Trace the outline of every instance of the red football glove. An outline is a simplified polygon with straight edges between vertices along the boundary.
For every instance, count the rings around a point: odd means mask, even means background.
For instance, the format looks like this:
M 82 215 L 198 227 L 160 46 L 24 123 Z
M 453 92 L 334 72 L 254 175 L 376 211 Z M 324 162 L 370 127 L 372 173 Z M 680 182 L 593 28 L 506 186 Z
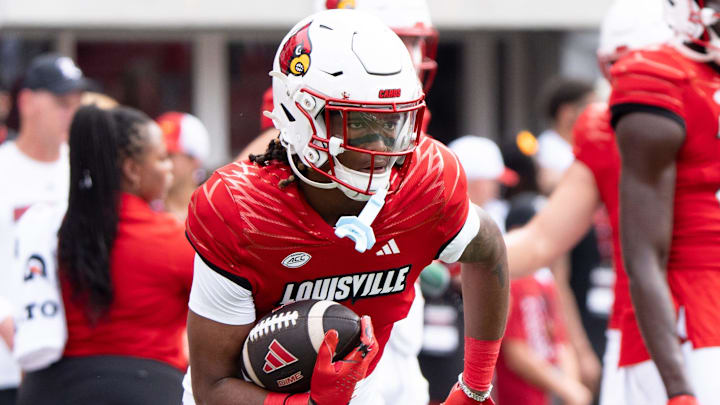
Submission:
M 490 396 L 485 401 L 481 402 L 476 401 L 467 396 L 460 387 L 459 383 L 455 383 L 450 392 L 446 400 L 440 405 L 476 405 L 480 404 L 487 405 L 496 405 Z
M 670 399 L 667 403 L 667 405 L 699 405 L 699 403 L 695 397 L 691 395 L 679 395 L 681 396 L 676 396 Z
M 328 331 L 318 352 L 316 363 L 312 377 L 310 394 L 311 402 L 317 405 L 345 405 L 350 402 L 356 383 L 365 377 L 369 366 L 378 351 L 371 321 L 369 316 L 363 316 L 361 320 L 361 328 L 360 345 L 354 349 L 342 360 L 333 363 L 332 361 L 338 341 L 338 333 L 334 330 Z

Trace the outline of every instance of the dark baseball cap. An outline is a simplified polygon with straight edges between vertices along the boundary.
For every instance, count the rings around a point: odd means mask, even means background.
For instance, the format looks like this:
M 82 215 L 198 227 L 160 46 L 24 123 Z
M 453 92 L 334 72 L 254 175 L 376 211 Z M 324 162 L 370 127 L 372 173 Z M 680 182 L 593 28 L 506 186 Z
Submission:
M 43 54 L 33 59 L 27 71 L 23 84 L 23 88 L 34 90 L 46 90 L 55 94 L 64 94 L 74 91 L 83 91 L 89 89 L 90 83 L 84 76 L 82 72 L 73 61 L 71 58 L 58 54 Z

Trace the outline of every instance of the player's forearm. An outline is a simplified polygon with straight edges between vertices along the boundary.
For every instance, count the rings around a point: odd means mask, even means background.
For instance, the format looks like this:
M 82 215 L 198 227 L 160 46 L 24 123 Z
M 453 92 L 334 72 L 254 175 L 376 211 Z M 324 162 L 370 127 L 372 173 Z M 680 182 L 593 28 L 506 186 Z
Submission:
M 674 160 L 682 140 L 672 138 L 664 139 L 662 131 L 658 133 L 644 133 L 636 118 L 632 131 L 623 132 L 622 124 L 636 114 L 632 114 L 621 120 L 618 126 L 618 139 L 623 161 L 619 192 L 621 245 L 626 269 L 630 282 L 630 291 L 640 330 L 648 349 L 659 371 L 669 396 L 692 391 L 684 370 L 683 358 L 676 329 L 676 319 L 673 302 L 667 282 L 666 271 L 673 230 L 673 207 L 676 173 Z
M 646 271 L 641 270 L 639 265 L 628 263 L 628 273 L 630 277 L 630 290 L 639 328 L 647 345 L 648 350 L 657 366 L 669 397 L 682 393 L 692 393 L 692 389 L 685 373 L 682 353 L 676 329 L 676 317 L 665 275 L 657 265 L 645 265 Z
M 268 392 L 255 385 L 238 378 L 223 378 L 211 384 L 203 385 L 195 383 L 197 373 L 193 370 L 193 390 L 195 401 L 197 405 L 263 405 Z
M 482 340 L 497 340 L 503 336 L 507 319 L 509 295 L 509 286 L 506 250 L 502 234 L 489 216 L 482 211 L 480 230 L 475 238 L 467 248 L 460 259 L 463 263 L 461 267 L 462 285 L 465 327 L 465 334 L 472 338 Z
M 481 340 L 494 340 L 502 338 L 505 328 L 508 310 L 509 293 L 507 267 L 506 263 L 499 263 L 492 269 L 475 264 L 462 264 L 462 287 L 464 312 L 465 334 L 470 337 Z

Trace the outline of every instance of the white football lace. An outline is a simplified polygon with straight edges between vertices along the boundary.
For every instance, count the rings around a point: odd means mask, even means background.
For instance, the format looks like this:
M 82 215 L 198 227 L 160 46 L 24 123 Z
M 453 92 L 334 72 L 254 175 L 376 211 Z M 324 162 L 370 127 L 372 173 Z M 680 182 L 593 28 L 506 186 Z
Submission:
M 299 315 L 297 311 L 292 311 L 290 312 L 284 312 L 272 315 L 271 317 L 264 319 L 253 327 L 249 334 L 249 338 L 252 342 L 270 332 L 296 325 Z

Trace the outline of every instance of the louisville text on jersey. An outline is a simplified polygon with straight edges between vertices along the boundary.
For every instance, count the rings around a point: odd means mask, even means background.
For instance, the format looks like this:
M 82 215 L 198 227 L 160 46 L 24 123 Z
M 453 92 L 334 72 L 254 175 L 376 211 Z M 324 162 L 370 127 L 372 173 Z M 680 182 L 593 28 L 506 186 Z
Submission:
M 283 291 L 283 298 L 279 304 L 283 305 L 291 302 L 311 299 L 330 300 L 338 302 L 351 299 L 353 303 L 361 299 L 399 293 L 405 290 L 407 277 L 412 265 L 408 265 L 403 267 L 379 271 L 329 277 L 290 283 L 286 284 Z

